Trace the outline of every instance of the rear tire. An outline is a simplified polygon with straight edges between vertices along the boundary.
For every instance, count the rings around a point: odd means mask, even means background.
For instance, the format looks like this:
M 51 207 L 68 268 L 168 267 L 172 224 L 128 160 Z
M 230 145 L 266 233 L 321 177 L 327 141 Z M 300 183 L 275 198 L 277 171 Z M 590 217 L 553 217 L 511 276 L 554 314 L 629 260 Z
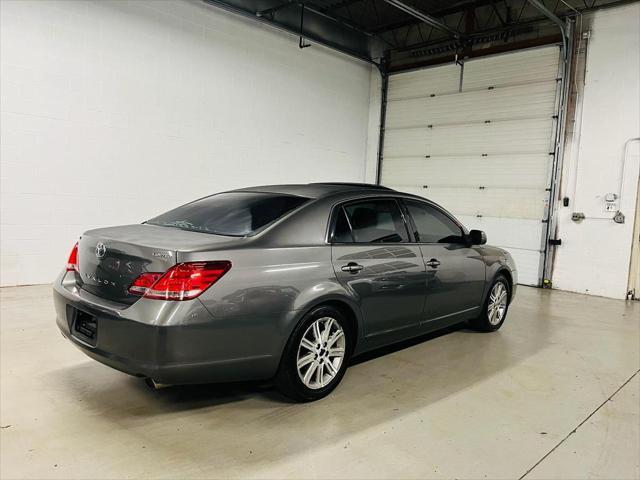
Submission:
M 498 274 L 491 285 L 481 313 L 479 316 L 469 322 L 472 328 L 482 332 L 490 332 L 498 330 L 505 321 L 508 311 L 509 304 L 511 296 L 511 285 L 504 275 Z
M 286 345 L 275 381 L 276 386 L 281 393 L 298 402 L 307 402 L 321 399 L 333 391 L 343 378 L 351 351 L 352 340 L 348 322 L 342 312 L 330 306 L 319 306 L 310 311 L 296 327 Z

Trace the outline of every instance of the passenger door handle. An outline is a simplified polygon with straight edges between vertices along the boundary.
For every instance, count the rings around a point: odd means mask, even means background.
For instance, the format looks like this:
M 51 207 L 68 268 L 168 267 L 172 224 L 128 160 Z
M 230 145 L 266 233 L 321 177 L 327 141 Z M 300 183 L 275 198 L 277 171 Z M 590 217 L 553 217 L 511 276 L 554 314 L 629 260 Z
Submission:
M 433 268 L 437 268 L 440 264 L 440 263 L 437 259 L 433 258 L 426 262 L 426 265 Z
M 362 270 L 364 267 L 354 262 L 350 262 L 346 265 L 341 267 L 342 272 L 348 272 L 354 274 L 355 274 Z

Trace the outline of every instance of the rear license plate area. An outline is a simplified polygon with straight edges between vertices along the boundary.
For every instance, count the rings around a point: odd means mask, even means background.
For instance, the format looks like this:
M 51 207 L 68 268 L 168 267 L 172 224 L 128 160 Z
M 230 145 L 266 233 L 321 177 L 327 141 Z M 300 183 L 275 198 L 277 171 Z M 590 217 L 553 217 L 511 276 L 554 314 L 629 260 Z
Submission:
M 72 331 L 73 336 L 85 343 L 87 343 L 92 346 L 95 346 L 97 341 L 98 327 L 97 318 L 94 316 L 81 310 L 75 309 Z

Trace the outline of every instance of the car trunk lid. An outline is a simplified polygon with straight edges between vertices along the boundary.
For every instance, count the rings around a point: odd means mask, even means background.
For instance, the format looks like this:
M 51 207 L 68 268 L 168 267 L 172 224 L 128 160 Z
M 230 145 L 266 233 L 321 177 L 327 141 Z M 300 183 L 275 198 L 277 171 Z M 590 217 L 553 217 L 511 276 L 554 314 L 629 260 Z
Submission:
M 217 245 L 238 239 L 222 236 L 182 230 L 177 228 L 141 224 L 97 229 L 86 232 L 81 238 L 78 245 L 79 283 L 80 288 L 99 297 L 127 304 L 132 304 L 141 297 L 129 293 L 128 289 L 138 276 L 146 272 L 164 272 L 177 263 L 178 251 L 189 251 L 213 248 Z

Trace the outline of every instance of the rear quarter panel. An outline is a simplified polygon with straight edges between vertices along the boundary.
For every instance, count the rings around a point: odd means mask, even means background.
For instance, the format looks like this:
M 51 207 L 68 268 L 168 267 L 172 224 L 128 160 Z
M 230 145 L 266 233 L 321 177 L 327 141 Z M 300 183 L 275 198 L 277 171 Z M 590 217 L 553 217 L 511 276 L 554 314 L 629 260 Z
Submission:
M 339 300 L 348 304 L 355 313 L 359 324 L 361 320 L 358 306 L 337 280 L 331 262 L 331 250 L 329 245 L 273 248 L 247 248 L 232 250 L 178 254 L 178 261 L 229 260 L 233 266 L 222 278 L 198 298 L 211 314 L 213 330 L 209 328 L 207 333 L 214 332 L 216 326 L 228 333 L 236 332 L 232 337 L 235 341 L 244 343 L 247 347 L 247 353 L 268 350 L 267 354 L 279 356 L 296 324 L 314 306 L 332 300 Z

